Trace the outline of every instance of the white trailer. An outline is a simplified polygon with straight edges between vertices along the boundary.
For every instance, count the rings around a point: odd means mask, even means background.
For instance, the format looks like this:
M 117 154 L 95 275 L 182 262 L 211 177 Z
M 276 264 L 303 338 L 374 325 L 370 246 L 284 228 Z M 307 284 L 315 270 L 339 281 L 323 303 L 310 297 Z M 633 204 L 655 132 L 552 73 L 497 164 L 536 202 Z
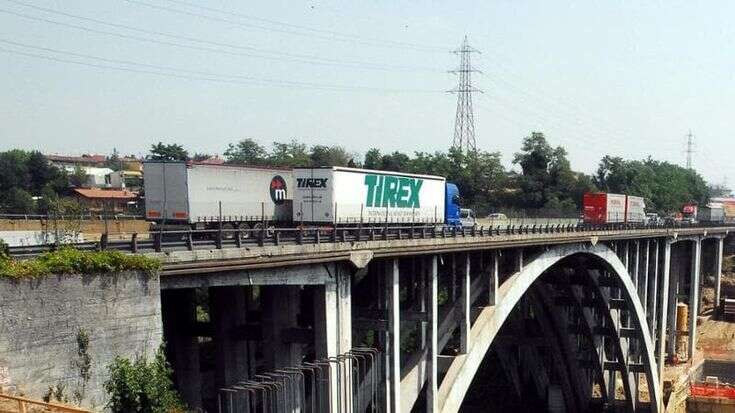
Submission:
M 444 177 L 340 167 L 324 167 L 320 168 L 294 168 L 295 188 L 293 206 L 293 218 L 296 223 L 337 224 L 432 223 L 444 223 L 446 182 Z
M 627 196 L 626 215 L 626 222 L 633 223 L 641 223 L 645 222 L 646 213 L 645 210 L 645 203 L 644 198 L 635 196 Z
M 212 228 L 221 221 L 225 223 L 224 228 L 234 228 L 247 229 L 263 222 L 275 223 L 284 221 L 290 223 L 292 216 L 292 202 L 293 174 L 290 169 L 250 167 L 173 162 L 147 161 L 144 165 L 144 181 L 146 212 L 146 218 L 162 223 L 175 224 L 187 224 L 196 228 Z

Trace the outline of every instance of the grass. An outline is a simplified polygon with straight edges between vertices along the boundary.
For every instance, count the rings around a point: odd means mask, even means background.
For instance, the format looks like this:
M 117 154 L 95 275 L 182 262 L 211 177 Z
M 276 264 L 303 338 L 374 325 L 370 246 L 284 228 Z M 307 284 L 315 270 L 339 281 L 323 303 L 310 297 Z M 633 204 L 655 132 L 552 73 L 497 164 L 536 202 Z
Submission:
M 40 277 L 52 274 L 89 274 L 110 273 L 134 270 L 144 271 L 150 274 L 160 269 L 161 264 L 157 260 L 138 255 L 130 255 L 115 251 L 86 252 L 67 247 L 56 251 L 43 254 L 37 258 L 26 260 L 16 260 L 0 254 L 0 278 L 20 279 Z

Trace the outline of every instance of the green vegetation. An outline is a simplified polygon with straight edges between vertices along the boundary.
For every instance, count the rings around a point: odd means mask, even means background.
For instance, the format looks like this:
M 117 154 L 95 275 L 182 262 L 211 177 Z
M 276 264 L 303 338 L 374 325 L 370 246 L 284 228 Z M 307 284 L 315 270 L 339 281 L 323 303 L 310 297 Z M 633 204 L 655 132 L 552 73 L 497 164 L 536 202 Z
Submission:
M 186 151 L 180 144 L 164 144 L 161 142 L 156 143 L 151 146 L 148 158 L 154 160 L 179 161 L 185 161 L 189 159 L 188 151 Z
M 648 202 L 650 209 L 663 213 L 679 210 L 683 204 L 689 202 L 706 203 L 711 191 L 704 179 L 694 171 L 683 167 L 666 162 L 657 161 L 650 158 L 642 161 L 630 161 L 617 157 L 606 156 L 601 161 L 594 180 L 598 187 L 605 191 L 630 194 L 644 197 Z M 714 192 L 713 196 L 722 195 Z
M 309 147 L 294 140 L 287 143 L 274 142 L 269 149 L 252 139 L 244 139 L 230 145 L 224 154 L 227 162 L 233 164 L 283 166 L 355 166 L 370 169 L 439 175 L 459 185 L 463 198 L 463 204 L 472 208 L 480 215 L 500 211 L 512 215 L 526 215 L 548 217 L 577 217 L 581 208 L 582 196 L 585 192 L 601 190 L 645 197 L 650 210 L 665 213 L 678 211 L 685 202 L 705 203 L 710 196 L 722 196 L 729 192 L 725 188 L 709 187 L 702 177 L 695 172 L 669 163 L 647 159 L 642 161 L 628 160 L 607 156 L 602 159 L 595 175 L 573 172 L 564 147 L 550 145 L 543 133 L 533 132 L 523 139 L 521 150 L 514 155 L 513 162 L 520 170 L 507 170 L 502 166 L 500 153 L 480 151 L 475 154 L 468 154 L 451 147 L 447 152 L 416 152 L 412 155 L 400 152 L 384 153 L 375 148 L 368 150 L 361 161 L 342 147 L 317 145 Z
M 153 259 L 139 255 L 128 255 L 115 251 L 87 252 L 65 247 L 57 251 L 45 253 L 36 258 L 27 260 L 16 260 L 5 257 L 0 259 L 0 277 L 18 279 L 38 277 L 51 274 L 91 274 L 117 272 L 132 270 L 138 270 L 152 273 L 160 269 L 160 263 Z
M 68 188 L 68 180 L 65 172 L 49 164 L 41 153 L 37 151 L 10 150 L 5 152 L 0 152 L 0 211 L 7 213 L 28 214 L 37 212 L 34 196 L 57 196 Z
M 185 411 L 184 405 L 175 389 L 171 378 L 172 371 L 166 359 L 163 344 L 158 350 L 153 360 L 149 362 L 143 357 L 139 356 L 133 361 L 118 356 L 108 368 L 110 375 L 104 386 L 110 398 L 106 407 L 115 413 L 119 412 L 162 413 L 181 412 Z

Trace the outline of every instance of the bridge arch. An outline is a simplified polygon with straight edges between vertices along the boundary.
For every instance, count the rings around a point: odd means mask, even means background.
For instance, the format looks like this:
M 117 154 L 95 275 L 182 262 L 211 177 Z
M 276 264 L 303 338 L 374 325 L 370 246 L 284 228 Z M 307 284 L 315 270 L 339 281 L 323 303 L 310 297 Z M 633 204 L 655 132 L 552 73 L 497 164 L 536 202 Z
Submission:
M 542 276 L 561 262 L 571 257 L 582 257 L 594 260 L 597 265 L 601 265 L 607 275 L 597 274 L 586 274 L 590 283 L 586 288 L 594 290 L 593 294 L 604 299 L 607 312 L 604 316 L 608 325 L 616 321 L 610 310 L 613 300 L 618 308 L 622 307 L 627 311 L 632 331 L 639 340 L 641 360 L 640 370 L 647 378 L 651 412 L 658 412 L 660 389 L 658 374 L 655 364 L 654 349 L 644 310 L 626 267 L 614 251 L 604 244 L 577 244 L 560 245 L 548 248 L 505 281 L 498 289 L 499 300 L 495 306 L 485 308 L 472 326 L 471 335 L 471 345 L 466 354 L 455 358 L 441 383 L 439 390 L 439 407 L 442 412 L 452 413 L 458 411 L 481 363 L 497 336 L 500 329 L 521 299 Z M 623 343 L 621 331 L 614 331 L 615 353 L 617 357 L 629 408 L 635 409 L 635 400 L 634 387 L 630 382 L 630 377 L 627 361 L 627 349 Z M 614 286 L 619 293 L 615 298 L 604 292 L 606 286 Z M 604 365 L 604 356 L 600 354 L 599 362 Z

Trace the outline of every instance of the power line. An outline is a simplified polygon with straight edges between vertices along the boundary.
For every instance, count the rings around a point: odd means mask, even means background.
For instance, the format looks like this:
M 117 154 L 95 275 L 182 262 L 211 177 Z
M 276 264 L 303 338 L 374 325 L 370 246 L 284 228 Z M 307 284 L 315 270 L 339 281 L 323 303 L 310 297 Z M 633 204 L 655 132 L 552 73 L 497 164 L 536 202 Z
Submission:
M 123 0 L 129 3 L 182 15 L 204 19 L 221 23 L 226 23 L 251 29 L 287 34 L 296 36 L 313 38 L 323 40 L 344 42 L 378 47 L 404 49 L 419 52 L 433 52 L 446 51 L 447 49 L 436 47 L 431 47 L 407 44 L 397 44 L 385 41 L 365 40 L 358 38 L 342 37 L 322 35 L 317 33 L 307 33 L 289 29 L 281 29 L 248 23 L 242 21 L 223 18 L 205 14 L 192 12 L 175 8 L 153 4 L 137 0 Z
M 412 89 L 400 89 L 378 88 L 364 86 L 342 85 L 302 82 L 263 78 L 244 75 L 232 75 L 192 70 L 167 66 L 156 65 L 126 60 L 108 58 L 40 46 L 31 45 L 4 39 L 0 39 L 0 43 L 67 56 L 68 58 L 44 55 L 3 48 L 0 49 L 3 52 L 52 61 L 112 70 L 131 72 L 176 78 L 253 86 L 274 86 L 279 87 L 312 89 L 330 91 L 357 91 L 395 93 L 436 93 L 440 91 Z M 99 62 L 88 62 L 69 59 L 68 56 L 90 60 L 95 60 Z
M 168 2 L 187 6 L 198 9 L 237 17 L 245 19 L 263 22 L 279 26 L 293 28 L 316 33 L 328 34 L 334 36 L 349 38 L 371 42 L 381 43 L 398 47 L 420 48 L 425 49 L 439 51 L 445 51 L 449 48 L 438 46 L 406 42 L 401 42 L 393 40 L 370 38 L 358 35 L 316 28 L 273 20 L 215 8 L 204 6 L 181 0 L 163 0 Z
M 312 55 L 297 54 L 261 49 L 253 47 L 220 42 L 216 42 L 184 36 L 161 32 L 148 30 L 137 27 L 105 21 L 58 11 L 33 5 L 15 0 L 1 0 L 46 12 L 117 28 L 196 43 L 249 51 L 248 53 L 230 51 L 217 48 L 190 45 L 101 30 L 30 15 L 0 8 L 0 12 L 14 16 L 82 31 L 150 43 L 222 54 L 280 61 L 288 61 L 315 65 L 345 67 L 364 70 L 397 71 L 422 71 L 431 72 L 435 69 L 392 65 L 381 65 L 369 62 L 359 61 L 343 61 Z M 263 55 L 262 53 L 279 55 L 280 57 Z
M 460 57 L 460 64 L 459 68 L 450 72 L 458 75 L 458 86 L 448 92 L 457 94 L 457 104 L 455 120 L 455 127 L 453 141 L 453 146 L 461 150 L 465 149 L 469 152 L 475 153 L 477 149 L 475 134 L 474 116 L 472 102 L 472 93 L 479 92 L 483 92 L 472 85 L 471 74 L 479 71 L 473 68 L 471 64 L 471 54 L 480 52 L 470 46 L 465 35 L 462 45 L 457 49 L 452 52 Z

